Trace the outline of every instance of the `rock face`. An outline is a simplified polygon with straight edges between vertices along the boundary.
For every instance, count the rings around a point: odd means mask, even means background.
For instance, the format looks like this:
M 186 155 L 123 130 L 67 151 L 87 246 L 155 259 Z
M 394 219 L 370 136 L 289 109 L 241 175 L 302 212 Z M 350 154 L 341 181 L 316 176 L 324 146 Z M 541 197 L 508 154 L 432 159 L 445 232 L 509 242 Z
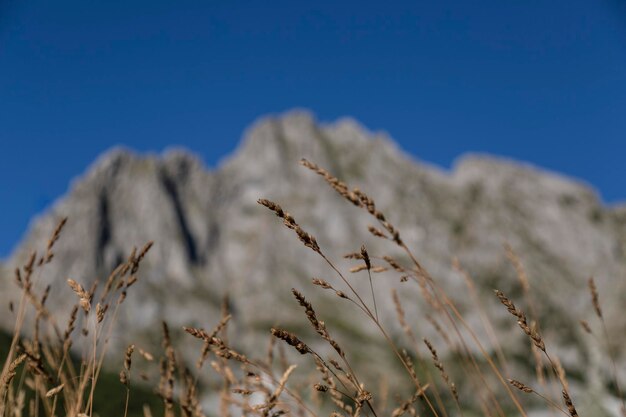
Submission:
M 279 223 L 278 219 L 255 202 L 262 197 L 281 203 L 307 231 L 316 236 L 321 248 L 342 267 L 350 265 L 340 257 L 365 243 L 372 254 L 402 256 L 393 246 L 366 232 L 373 219 L 339 197 L 319 177 L 297 164 L 303 156 L 371 195 L 428 270 L 467 311 L 470 320 L 473 316 L 462 277 L 450 266 L 456 256 L 476 280 L 487 310 L 497 315 L 498 330 L 511 351 L 526 352 L 528 347 L 513 320 L 505 315 L 490 291 L 497 287 L 521 298 L 513 267 L 507 262 L 502 243 L 509 242 L 525 264 L 546 338 L 560 349 L 562 360 L 570 369 L 590 371 L 587 359 L 594 347 L 574 326 L 579 319 L 593 319 L 585 279 L 595 275 L 615 344 L 625 342 L 626 324 L 622 317 L 626 290 L 626 208 L 603 207 L 593 189 L 579 182 L 520 163 L 479 155 L 464 156 L 449 173 L 413 159 L 402 153 L 386 135 L 369 132 L 350 118 L 321 126 L 307 112 L 292 112 L 280 117 L 262 119 L 251 128 L 237 152 L 211 172 L 189 152 L 177 150 L 160 155 L 139 155 L 121 148 L 103 155 L 48 212 L 34 220 L 26 239 L 0 271 L 3 288 L 0 299 L 3 305 L 16 296 L 10 271 L 23 262 L 31 249 L 42 248 L 60 216 L 70 217 L 44 280 L 63 283 L 68 276 L 84 284 L 107 275 L 135 247 L 153 239 L 156 244 L 144 263 L 139 287 L 130 296 L 120 323 L 125 330 L 122 343 L 148 336 L 163 318 L 173 325 L 212 325 L 217 322 L 221 296 L 229 293 L 239 344 L 252 345 L 273 324 L 304 327 L 305 317 L 291 298 L 290 287 L 298 287 L 320 308 L 322 318 L 348 332 L 349 336 L 367 341 L 376 331 L 352 309 L 310 285 L 312 275 L 334 280 L 333 272 Z M 400 287 L 410 314 L 424 313 L 416 287 L 399 283 L 396 275 L 384 273 L 374 276 L 379 306 L 386 321 L 394 321 L 394 308 L 389 295 L 391 287 Z M 369 295 L 367 276 L 356 274 L 350 277 L 363 294 Z M 436 338 L 425 320 L 418 320 L 418 331 Z M 598 364 L 594 372 L 603 376 L 604 364 Z M 0 317 L 2 326 L 9 326 L 8 317 Z

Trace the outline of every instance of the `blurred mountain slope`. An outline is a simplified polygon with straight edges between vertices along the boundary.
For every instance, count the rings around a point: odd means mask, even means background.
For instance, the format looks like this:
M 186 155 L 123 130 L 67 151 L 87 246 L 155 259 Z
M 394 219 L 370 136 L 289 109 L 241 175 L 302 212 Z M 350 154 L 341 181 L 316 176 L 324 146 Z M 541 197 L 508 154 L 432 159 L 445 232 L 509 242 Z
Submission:
M 466 155 L 448 172 L 405 155 L 385 134 L 370 132 L 353 120 L 344 119 L 322 126 L 307 111 L 293 111 L 277 117 L 265 117 L 251 127 L 237 151 L 211 172 L 191 153 L 175 149 L 160 155 L 140 155 L 126 149 L 115 149 L 99 158 L 83 176 L 79 177 L 49 211 L 34 219 L 26 238 L 2 269 L 2 306 L 18 295 L 11 271 L 25 261 L 31 250 L 43 247 L 60 216 L 70 217 L 42 283 L 55 282 L 62 286 L 68 276 L 86 285 L 105 276 L 135 247 L 153 239 L 156 243 L 143 265 L 142 279 L 124 307 L 118 344 L 152 340 L 162 318 L 173 326 L 198 325 L 209 327 L 218 321 L 221 298 L 228 293 L 238 345 L 256 347 L 271 325 L 304 326 L 305 320 L 289 291 L 292 286 L 304 291 L 330 325 L 346 330 L 351 339 L 370 341 L 375 329 L 350 308 L 310 285 L 311 276 L 335 279 L 330 269 L 255 201 L 265 197 L 281 204 L 341 267 L 350 265 L 340 255 L 357 250 L 363 243 L 376 255 L 403 256 L 391 245 L 366 232 L 373 219 L 337 196 L 319 177 L 297 164 L 303 156 L 374 197 L 377 205 L 400 230 L 405 241 L 432 274 L 460 304 L 472 322 L 479 323 L 460 275 L 450 266 L 456 256 L 476 280 L 488 311 L 502 313 L 491 291 L 495 287 L 521 298 L 520 287 L 502 245 L 511 244 L 526 266 L 546 338 L 558 348 L 566 367 L 586 373 L 604 374 L 603 363 L 590 373 L 588 357 L 597 346 L 581 336 L 576 321 L 593 317 L 585 282 L 589 276 L 595 276 L 605 303 L 606 314 L 616 345 L 625 342 L 626 324 L 621 313 L 626 295 L 626 209 L 602 206 L 595 192 L 584 183 L 528 165 L 484 155 Z M 389 292 L 399 286 L 410 316 L 425 313 L 415 285 L 399 282 L 396 275 L 385 273 L 374 276 L 379 306 L 387 323 L 396 320 Z M 506 348 L 521 355 L 529 349 L 513 320 L 495 319 Z M 51 304 L 69 308 L 66 288 L 53 291 Z M 363 294 L 370 294 L 366 275 L 356 274 L 350 277 Z M 416 331 L 437 338 L 426 322 Z M 2 315 L 0 325 L 9 329 L 11 316 Z

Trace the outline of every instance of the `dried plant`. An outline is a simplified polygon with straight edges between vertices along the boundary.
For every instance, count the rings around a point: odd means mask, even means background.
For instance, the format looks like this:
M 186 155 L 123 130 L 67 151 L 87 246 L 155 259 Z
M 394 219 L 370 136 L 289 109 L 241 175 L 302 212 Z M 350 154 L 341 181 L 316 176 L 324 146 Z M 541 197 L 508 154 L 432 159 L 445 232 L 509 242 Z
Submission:
M 368 236 L 389 247 L 390 253 L 377 253 L 377 246 L 354 241 L 357 251 L 344 255 L 353 264 L 344 270 L 315 238 L 279 204 L 263 198 L 257 202 L 274 213 L 299 241 L 323 260 L 328 267 L 328 278 L 311 278 L 312 287 L 342 309 L 352 309 L 363 322 L 357 324 L 379 334 L 377 346 L 388 351 L 389 357 L 354 358 L 364 354 L 360 346 L 341 334 L 335 311 L 313 301 L 307 288 L 290 290 L 302 312 L 302 321 L 313 330 L 308 332 L 290 322 L 267 326 L 268 344 L 255 349 L 242 349 L 230 323 L 235 320 L 226 297 L 218 316 L 209 318 L 213 327 L 186 326 L 181 330 L 162 323 L 160 359 L 155 346 L 138 347 L 131 339 L 116 368 L 126 393 L 124 411 L 118 414 L 128 416 L 134 390 L 151 382 L 151 376 L 141 372 L 142 364 L 154 369 L 159 378 L 156 394 L 162 403 L 160 408 L 144 404 L 142 415 L 203 417 L 207 415 L 276 417 L 281 415 L 308 416 L 403 416 L 450 417 L 458 415 L 526 416 L 529 408 L 545 407 L 571 417 L 579 416 L 569 383 L 564 366 L 550 348 L 550 333 L 540 326 L 539 303 L 533 297 L 533 282 L 520 257 L 509 244 L 503 250 L 515 270 L 523 295 L 518 306 L 501 290 L 495 294 L 527 338 L 522 348 L 532 350 L 528 364 L 538 383 L 524 384 L 511 374 L 520 368 L 510 364 L 485 300 L 472 277 L 455 258 L 453 268 L 463 279 L 468 290 L 454 299 L 416 257 L 389 218 L 367 193 L 346 183 L 312 162 L 302 160 L 300 164 L 321 177 L 332 189 L 356 209 L 373 218 L 377 225 L 367 225 Z M 127 259 L 115 268 L 101 285 L 84 277 L 65 278 L 72 309 L 68 317 L 56 317 L 48 298 L 57 288 L 39 285 L 38 277 L 55 257 L 55 243 L 62 238 L 67 219 L 63 218 L 53 230 L 41 257 L 33 253 L 15 273 L 15 282 L 21 291 L 21 299 L 10 306 L 17 323 L 0 378 L 0 417 L 97 416 L 94 401 L 120 308 L 128 296 L 129 289 L 140 283 L 140 265 L 152 246 L 152 242 L 131 251 Z M 607 356 L 613 368 L 613 389 L 624 405 L 616 365 L 617 353 L 612 349 L 597 286 L 593 278 L 587 282 L 592 307 L 603 330 Z M 387 317 L 378 280 L 391 278 L 401 288 L 412 285 L 420 298 L 408 300 L 410 293 L 393 288 L 391 295 L 396 317 Z M 581 335 L 596 338 L 595 318 L 578 319 L 572 322 L 584 331 Z M 181 344 L 197 344 L 198 354 L 195 366 L 179 348 Z M 459 308 L 459 298 L 474 308 L 480 319 L 478 327 L 465 317 L 467 308 Z M 384 363 L 385 378 L 373 382 L 369 375 L 378 362 Z M 421 315 L 412 314 L 410 303 L 420 303 Z M 34 317 L 32 330 L 25 328 L 29 314 Z M 271 289 L 288 294 L 289 287 Z M 404 370 L 404 376 L 397 374 L 394 367 Z M 205 413 L 206 403 L 214 407 Z

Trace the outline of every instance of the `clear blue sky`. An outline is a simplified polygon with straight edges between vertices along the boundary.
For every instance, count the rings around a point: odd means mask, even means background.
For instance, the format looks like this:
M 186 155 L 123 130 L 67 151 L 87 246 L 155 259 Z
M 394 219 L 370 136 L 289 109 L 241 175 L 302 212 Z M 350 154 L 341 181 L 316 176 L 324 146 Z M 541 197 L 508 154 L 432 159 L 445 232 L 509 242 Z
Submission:
M 410 154 L 446 167 L 465 151 L 482 151 L 520 159 L 585 180 L 598 188 L 605 202 L 626 201 L 626 6 L 619 0 L 481 1 L 314 1 L 308 7 L 297 1 L 242 2 L 222 0 L 180 1 L 0 0 L 0 257 L 9 253 L 26 229 L 29 219 L 65 192 L 70 180 L 83 172 L 98 154 L 118 143 L 147 152 L 179 143 L 199 153 L 210 166 L 235 148 L 245 127 L 260 115 L 281 112 L 294 107 L 310 108 L 325 122 L 349 114 L 373 130 L 386 129 Z

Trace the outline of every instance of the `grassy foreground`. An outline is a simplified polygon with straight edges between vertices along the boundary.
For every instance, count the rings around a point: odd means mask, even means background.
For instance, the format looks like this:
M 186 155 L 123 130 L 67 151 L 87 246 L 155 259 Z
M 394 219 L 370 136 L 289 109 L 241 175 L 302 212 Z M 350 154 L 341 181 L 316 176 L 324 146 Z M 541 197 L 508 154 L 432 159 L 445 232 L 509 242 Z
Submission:
M 341 345 L 315 309 L 302 292 L 292 288 L 294 299 L 302 307 L 302 319 L 325 345 L 325 350 L 314 349 L 301 335 L 279 327 L 268 328 L 270 347 L 253 352 L 241 352 L 231 345 L 226 332 L 231 316 L 226 308 L 212 330 L 185 326 L 187 342 L 198 343 L 198 361 L 188 366 L 172 340 L 167 322 L 161 328 L 162 345 L 145 350 L 129 344 L 118 372 L 112 373 L 106 359 L 117 316 L 131 288 L 138 282 L 141 262 L 148 255 L 152 242 L 129 254 L 127 260 L 115 268 L 106 280 L 89 288 L 69 278 L 66 289 L 75 304 L 69 317 L 55 317 L 47 305 L 50 288 L 40 288 L 36 279 L 53 260 L 55 243 L 61 237 L 65 219 L 52 231 L 45 254 L 33 253 L 27 263 L 15 271 L 15 282 L 21 290 L 22 298 L 9 308 L 16 321 L 16 334 L 0 334 L 0 361 L 4 364 L 0 380 L 0 416 L 38 416 L 195 416 L 284 415 L 313 416 L 457 416 L 529 416 L 529 407 L 548 410 L 553 415 L 578 416 L 577 402 L 562 364 L 542 336 L 541 325 L 532 313 L 532 292 L 521 261 L 510 247 L 506 253 L 516 270 L 524 295 L 524 309 L 498 289 L 494 295 L 502 305 L 502 315 L 509 314 L 510 323 L 527 339 L 530 361 L 536 372 L 536 381 L 519 381 L 511 373 L 496 336 L 482 340 L 454 301 L 428 272 L 401 238 L 401 233 L 376 206 L 374 200 L 360 190 L 352 188 L 313 163 L 303 160 L 302 165 L 315 173 L 350 204 L 372 216 L 371 234 L 402 251 L 409 262 L 404 264 L 393 257 L 370 254 L 366 247 L 343 256 L 356 262 L 349 271 L 341 271 L 308 232 L 279 204 L 262 198 L 257 202 L 276 215 L 304 246 L 324 260 L 335 278 L 327 280 L 315 278 L 311 282 L 330 298 L 360 312 L 362 319 L 370 323 L 404 374 L 403 391 L 388 393 L 383 386 L 368 386 L 347 352 L 355 349 Z M 390 329 L 380 317 L 372 275 L 383 271 L 397 274 L 402 285 L 416 285 L 429 312 L 428 319 L 440 335 L 435 341 L 419 336 L 397 293 L 393 292 L 397 329 Z M 601 338 L 610 346 L 600 298 L 593 279 L 588 280 L 589 300 L 604 331 L 596 335 L 586 320 L 580 324 L 590 337 Z M 621 402 L 622 417 L 626 417 L 626 409 L 613 353 L 610 348 L 604 353 L 613 373 L 610 389 Z M 296 365 L 285 348 L 301 356 L 315 368 L 305 384 L 293 377 Z M 370 293 L 358 293 L 346 274 L 359 272 L 368 273 Z M 493 336 L 495 327 L 483 313 L 480 330 Z M 455 265 L 466 279 L 470 296 L 475 283 L 459 264 Z M 476 299 L 475 308 L 482 313 L 481 301 Z M 142 362 L 141 372 L 137 372 L 137 360 Z M 209 373 L 213 383 L 203 383 Z

